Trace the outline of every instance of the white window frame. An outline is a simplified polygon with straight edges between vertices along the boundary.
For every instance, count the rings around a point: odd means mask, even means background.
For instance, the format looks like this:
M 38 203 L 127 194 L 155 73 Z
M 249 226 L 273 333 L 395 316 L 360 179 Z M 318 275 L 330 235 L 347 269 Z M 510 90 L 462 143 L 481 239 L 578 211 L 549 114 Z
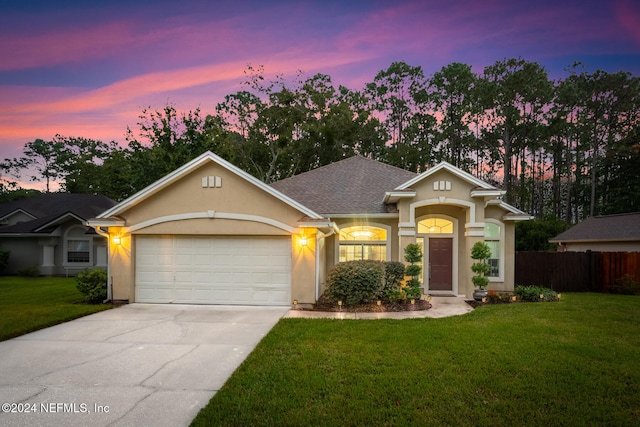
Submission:
M 356 227 L 360 226 L 367 227 L 374 227 L 384 229 L 386 232 L 386 240 L 361 240 L 363 241 L 355 240 L 351 240 L 342 242 L 346 245 L 363 245 L 380 246 L 385 245 L 385 260 L 390 262 L 391 248 L 391 227 L 388 225 L 378 223 L 366 222 L 351 222 L 353 223 L 340 224 L 340 228 Z M 341 242 L 339 233 L 336 233 L 335 246 L 335 264 L 340 263 L 340 248 Z
M 86 227 L 80 225 L 76 225 L 66 230 L 64 238 L 63 257 L 63 267 L 87 267 L 93 265 L 93 238 L 91 237 L 79 236 L 71 235 L 74 230 L 81 229 L 86 232 Z M 71 262 L 68 260 L 69 248 L 69 241 L 88 241 L 89 262 Z
M 490 282 L 504 282 L 505 248 L 505 224 L 495 219 L 485 218 L 485 223 L 488 223 L 496 225 L 500 228 L 499 246 L 500 248 L 500 257 L 498 261 L 499 275 L 497 276 L 487 276 Z M 486 234 L 485 236 L 485 242 L 486 240 Z

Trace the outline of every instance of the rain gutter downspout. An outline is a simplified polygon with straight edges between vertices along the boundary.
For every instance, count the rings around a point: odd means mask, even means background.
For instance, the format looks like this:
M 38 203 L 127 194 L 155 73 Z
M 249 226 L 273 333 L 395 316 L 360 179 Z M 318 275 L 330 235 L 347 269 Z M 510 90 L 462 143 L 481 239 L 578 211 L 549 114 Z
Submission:
M 319 296 L 319 269 L 320 263 L 318 245 L 321 240 L 331 236 L 335 234 L 337 229 L 337 228 L 334 222 L 332 225 L 331 231 L 325 234 L 324 233 L 320 236 L 316 235 L 315 266 L 315 299 L 317 303 Z
M 103 302 L 103 304 L 108 302 L 112 300 L 112 280 L 111 273 L 110 250 L 110 237 L 109 233 L 101 230 L 100 226 L 95 226 L 95 231 L 100 235 L 106 238 L 107 242 L 107 255 L 108 253 L 107 262 L 107 298 Z

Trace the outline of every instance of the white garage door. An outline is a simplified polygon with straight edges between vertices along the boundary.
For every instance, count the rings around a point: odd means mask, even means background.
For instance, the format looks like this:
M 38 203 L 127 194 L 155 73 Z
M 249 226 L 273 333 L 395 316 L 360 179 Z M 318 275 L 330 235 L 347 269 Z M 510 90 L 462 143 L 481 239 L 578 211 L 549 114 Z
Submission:
M 135 293 L 137 302 L 163 303 L 222 304 L 253 305 L 290 305 L 291 240 L 287 237 L 246 238 L 179 236 L 136 236 L 136 264 Z

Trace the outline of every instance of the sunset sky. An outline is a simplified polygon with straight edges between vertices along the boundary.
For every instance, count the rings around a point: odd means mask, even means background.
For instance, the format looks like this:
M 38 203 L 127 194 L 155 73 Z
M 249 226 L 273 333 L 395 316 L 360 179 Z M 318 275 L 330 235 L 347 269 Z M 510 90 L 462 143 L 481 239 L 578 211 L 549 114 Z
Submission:
M 24 144 L 37 138 L 50 139 L 56 134 L 123 142 L 127 126 L 134 128 L 142 108 L 160 109 L 169 103 L 179 110 L 201 109 L 210 114 L 225 95 L 241 90 L 246 65 L 264 65 L 266 72 L 292 76 L 300 69 L 309 77 L 317 73 L 329 74 L 335 82 L 357 90 L 395 60 L 422 66 L 427 76 L 452 62 L 467 62 L 477 72 L 496 61 L 517 56 L 542 64 L 554 79 L 566 76 L 563 69 L 576 60 L 588 65 L 588 70 L 627 71 L 640 76 L 640 1 L 636 0 L 471 0 L 375 1 L 353 0 L 296 1 L 188 0 L 184 1 L 114 0 L 103 2 L 71 0 L 58 1 L 4 0 L 0 2 L 0 159 L 19 156 Z

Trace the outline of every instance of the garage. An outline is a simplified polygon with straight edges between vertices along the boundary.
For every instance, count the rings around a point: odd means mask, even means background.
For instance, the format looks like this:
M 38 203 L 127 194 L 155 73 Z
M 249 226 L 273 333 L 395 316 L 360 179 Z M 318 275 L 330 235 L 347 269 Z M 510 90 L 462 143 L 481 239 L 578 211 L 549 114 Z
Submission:
M 135 302 L 154 303 L 224 304 L 239 305 L 289 305 L 291 284 L 291 237 L 257 237 L 138 235 L 135 239 Z

